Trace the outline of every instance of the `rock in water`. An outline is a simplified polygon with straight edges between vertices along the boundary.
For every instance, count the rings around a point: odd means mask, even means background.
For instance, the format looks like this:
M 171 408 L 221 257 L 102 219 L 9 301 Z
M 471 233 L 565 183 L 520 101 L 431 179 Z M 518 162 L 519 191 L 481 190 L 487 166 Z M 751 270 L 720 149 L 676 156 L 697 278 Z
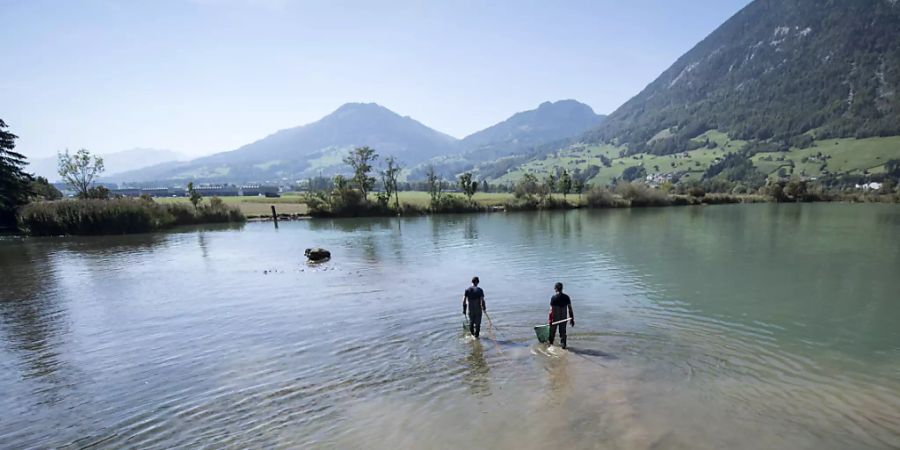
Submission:
M 309 248 L 305 250 L 305 256 L 311 261 L 322 261 L 330 258 L 331 254 L 328 250 L 321 248 Z

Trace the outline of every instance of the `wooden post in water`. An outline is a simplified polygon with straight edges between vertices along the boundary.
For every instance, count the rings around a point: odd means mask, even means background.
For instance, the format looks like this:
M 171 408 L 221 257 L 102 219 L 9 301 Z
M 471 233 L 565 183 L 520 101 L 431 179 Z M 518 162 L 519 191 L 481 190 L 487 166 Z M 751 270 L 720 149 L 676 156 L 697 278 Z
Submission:
M 276 229 L 278 226 L 278 220 L 275 205 L 273 205 L 275 204 L 271 205 L 272 216 Z

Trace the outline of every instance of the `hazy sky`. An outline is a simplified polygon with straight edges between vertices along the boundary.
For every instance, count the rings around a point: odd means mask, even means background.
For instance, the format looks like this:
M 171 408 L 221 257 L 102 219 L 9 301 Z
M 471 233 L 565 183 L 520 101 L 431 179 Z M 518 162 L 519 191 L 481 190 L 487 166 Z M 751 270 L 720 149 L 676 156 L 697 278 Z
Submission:
M 169 0 L 119 1 L 0 0 L 0 116 L 20 138 L 17 149 L 32 157 L 51 155 L 62 149 L 86 147 L 101 154 L 137 147 L 166 148 L 194 155 L 234 149 L 278 130 L 315 121 L 348 101 L 375 102 L 453 136 L 462 137 L 548 100 L 573 98 L 591 105 L 598 113 L 609 113 L 642 89 L 681 55 L 746 4 L 749 0 L 407 1 Z

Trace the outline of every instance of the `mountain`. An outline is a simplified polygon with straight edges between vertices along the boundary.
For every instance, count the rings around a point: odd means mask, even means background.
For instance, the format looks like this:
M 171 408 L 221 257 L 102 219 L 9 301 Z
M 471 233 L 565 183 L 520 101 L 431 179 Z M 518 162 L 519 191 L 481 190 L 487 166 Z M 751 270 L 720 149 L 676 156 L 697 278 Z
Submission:
M 328 176 L 348 171 L 341 159 L 353 148 L 366 145 L 372 147 L 383 157 L 390 155 L 397 158 L 416 175 L 421 175 L 428 164 L 438 165 L 447 176 L 474 166 L 476 162 L 528 151 L 536 146 L 579 135 L 602 120 L 589 106 L 573 100 L 563 100 L 555 102 L 545 102 L 533 110 L 517 113 L 504 121 L 459 140 L 434 130 L 408 117 L 403 117 L 375 103 L 347 103 L 317 122 L 281 131 L 232 151 L 219 153 L 187 162 L 169 162 L 120 174 L 113 178 L 117 181 L 140 182 L 182 182 L 190 180 L 206 182 L 290 181 L 320 175 Z
M 436 156 L 457 152 L 457 139 L 434 130 L 408 117 L 403 117 L 376 103 L 347 103 L 320 120 L 311 124 L 283 130 L 232 151 L 224 152 L 182 163 L 167 163 L 122 174 L 117 178 L 137 182 L 154 180 L 159 181 L 241 182 L 294 180 L 322 174 L 327 176 L 344 171 L 342 159 L 353 147 L 366 146 L 375 148 L 382 157 L 390 155 L 395 156 L 405 164 L 416 164 Z
M 574 100 L 561 100 L 554 102 L 544 102 L 535 109 L 518 113 L 499 123 L 465 137 L 461 142 L 462 148 L 482 160 L 517 154 L 540 145 L 579 135 L 602 122 L 604 116 L 595 114 L 591 107 Z
M 117 173 L 125 172 L 152 165 L 186 159 L 183 154 L 170 150 L 146 148 L 135 148 L 133 149 L 98 155 L 103 157 L 105 167 L 104 178 L 114 178 Z M 57 171 L 57 157 L 52 157 L 29 159 L 28 170 L 38 176 L 43 176 L 54 182 L 59 178 Z
M 546 148 L 565 144 L 568 140 L 579 136 L 602 122 L 605 116 L 596 114 L 591 107 L 575 100 L 560 100 L 555 102 L 544 102 L 535 109 L 516 113 L 507 119 L 463 138 L 458 144 L 460 153 L 440 156 L 413 167 L 405 174 L 408 179 L 423 179 L 429 167 L 433 167 L 437 173 L 449 179 L 455 179 L 456 175 L 463 172 L 475 170 L 479 164 L 499 159 L 506 161 L 513 156 L 517 161 L 525 155 L 537 153 Z
M 894 0 L 755 0 L 732 17 L 680 58 L 642 91 L 611 114 L 601 125 L 586 136 L 584 140 L 628 146 L 628 153 L 670 154 L 690 149 L 692 138 L 714 128 L 734 139 L 774 142 L 783 145 L 808 145 L 812 139 L 900 135 L 900 4 Z

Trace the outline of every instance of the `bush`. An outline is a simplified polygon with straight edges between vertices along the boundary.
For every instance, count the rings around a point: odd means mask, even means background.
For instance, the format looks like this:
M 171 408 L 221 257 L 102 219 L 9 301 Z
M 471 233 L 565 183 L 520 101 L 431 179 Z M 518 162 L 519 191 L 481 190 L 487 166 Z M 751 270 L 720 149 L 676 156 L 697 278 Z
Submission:
M 356 217 L 393 215 L 398 213 L 387 204 L 380 202 L 374 202 L 364 197 L 360 191 L 347 187 L 336 187 L 331 192 L 316 192 L 308 193 L 305 200 L 309 209 L 309 214 L 314 217 Z
M 543 197 L 528 196 L 519 198 L 506 202 L 503 206 L 504 209 L 510 211 L 527 211 L 542 210 L 567 209 L 577 207 L 561 198 L 558 198 L 551 195 L 541 196 Z
M 591 187 L 585 194 L 586 203 L 589 207 L 596 208 L 611 208 L 627 206 L 627 202 L 616 196 L 605 187 Z
M 658 190 L 652 188 L 642 183 L 620 183 L 616 189 L 617 193 L 623 198 L 629 201 L 630 206 L 635 207 L 660 206 L 667 206 L 672 204 L 672 200 L 664 193 Z
M 139 233 L 153 231 L 179 225 L 207 223 L 242 222 L 246 219 L 237 208 L 221 203 L 205 207 L 201 210 L 194 211 L 192 206 L 178 203 L 161 205 L 151 200 L 128 198 L 106 200 L 94 199 L 49 201 L 29 203 L 19 211 L 18 222 L 20 230 L 29 235 L 93 235 Z
M 218 197 L 212 197 L 207 205 L 201 205 L 197 208 L 193 223 L 218 223 L 241 222 L 245 220 L 244 216 L 237 207 L 227 205 Z
M 431 205 L 431 211 L 437 213 L 452 213 L 475 212 L 484 211 L 485 208 L 459 195 L 446 194 L 439 196 L 435 204 Z
M 155 204 L 150 205 L 139 200 L 131 199 L 102 200 L 96 199 L 87 199 L 85 200 L 66 200 L 30 203 L 21 209 L 18 217 L 19 227 L 25 233 L 31 235 L 59 235 L 74 234 L 79 235 L 118 234 L 148 232 L 169 225 L 173 218 Z

